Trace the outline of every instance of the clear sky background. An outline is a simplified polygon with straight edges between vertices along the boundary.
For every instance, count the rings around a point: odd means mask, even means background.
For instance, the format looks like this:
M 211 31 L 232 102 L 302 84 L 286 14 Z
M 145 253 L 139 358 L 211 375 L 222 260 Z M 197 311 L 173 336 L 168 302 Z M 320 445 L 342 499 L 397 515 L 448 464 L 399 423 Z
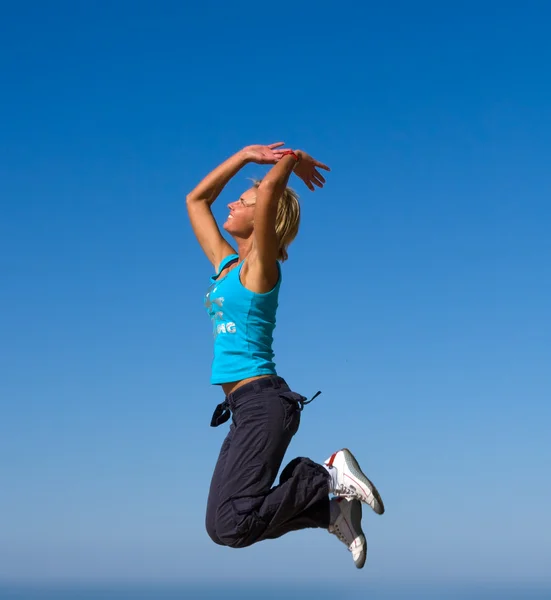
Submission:
M 381 581 L 444 580 L 550 581 L 551 556 L 551 315 L 551 80 L 550 5 L 546 2 L 212 2 L 36 2 L 0 3 L 0 580 L 207 580 L 262 578 L 340 581 L 351 576 Z M 212 348 L 211 325 L 202 304 L 211 270 L 194 239 L 185 213 L 185 195 L 210 169 L 246 144 L 281 141 L 308 151 L 333 168 L 325 189 L 312 194 L 297 180 L 292 183 L 302 196 L 303 222 L 285 267 L 275 342 L 278 371 L 303 395 L 323 392 L 307 409 L 288 456 L 305 455 L 320 461 L 342 446 L 350 447 L 381 490 L 388 511 L 382 518 L 364 510 L 370 553 L 365 572 L 356 573 L 346 548 L 323 530 L 299 532 L 240 551 L 214 546 L 203 527 L 208 481 L 227 427 L 209 428 L 210 416 L 222 393 L 208 383 Z M 251 165 L 237 176 L 216 205 L 216 216 L 225 219 L 226 205 L 267 169 Z

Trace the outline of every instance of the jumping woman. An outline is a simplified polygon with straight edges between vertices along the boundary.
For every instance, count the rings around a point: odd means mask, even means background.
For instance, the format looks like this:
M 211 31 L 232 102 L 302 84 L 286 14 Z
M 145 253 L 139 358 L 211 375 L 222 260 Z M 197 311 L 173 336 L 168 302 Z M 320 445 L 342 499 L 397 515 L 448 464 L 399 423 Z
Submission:
M 306 528 L 321 528 L 337 536 L 350 549 L 356 567 L 363 568 L 366 558 L 367 546 L 361 523 L 363 501 L 379 514 L 384 513 L 384 505 L 376 488 L 365 475 L 348 448 L 335 452 L 322 464 L 300 457 L 293 460 L 283 469 L 278 486 L 273 485 L 289 444 L 299 427 L 301 412 L 308 400 L 291 389 L 276 371 L 272 346 L 282 274 L 280 263 L 286 260 L 288 247 L 298 233 L 300 213 L 298 197 L 287 185 L 292 171 L 312 190 L 323 187 L 325 180 L 318 169 L 330 170 L 303 151 L 284 149 L 282 143 L 248 146 L 228 159 L 207 175 L 187 197 L 187 209 L 194 233 L 215 270 L 205 297 L 205 305 L 213 325 L 214 343 L 211 383 L 220 386 L 226 399 L 216 407 L 211 424 L 217 426 L 232 418 L 228 434 L 223 443 L 211 482 L 206 514 L 207 533 L 216 544 L 240 549 L 263 540 L 277 538 L 289 532 Z M 227 183 L 248 163 L 274 165 L 265 177 L 228 205 L 229 214 L 222 228 L 233 238 L 233 248 L 223 237 L 212 214 L 211 206 Z

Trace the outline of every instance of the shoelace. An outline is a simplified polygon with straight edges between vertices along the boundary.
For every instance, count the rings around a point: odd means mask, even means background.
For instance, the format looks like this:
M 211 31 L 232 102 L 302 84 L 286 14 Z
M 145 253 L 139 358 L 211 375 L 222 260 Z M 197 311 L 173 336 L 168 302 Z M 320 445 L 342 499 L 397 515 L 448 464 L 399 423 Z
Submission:
M 341 485 L 335 488 L 334 493 L 336 495 L 340 495 L 352 497 L 356 498 L 361 499 L 361 495 L 355 490 L 343 484 L 341 484 Z
M 336 483 L 336 477 L 332 476 L 333 483 L 335 486 L 332 493 L 337 496 L 344 496 L 359 499 L 361 502 L 362 498 L 361 496 L 356 489 L 352 488 L 341 482 L 338 486 Z M 325 466 L 331 472 L 337 468 L 332 465 L 325 464 Z
M 338 525 L 334 525 L 333 524 L 331 533 L 333 533 L 337 536 L 339 540 L 345 544 L 350 552 L 352 552 L 352 545 L 354 544 L 354 540 L 351 541 L 351 542 L 347 539 L 345 535 L 341 530 Z

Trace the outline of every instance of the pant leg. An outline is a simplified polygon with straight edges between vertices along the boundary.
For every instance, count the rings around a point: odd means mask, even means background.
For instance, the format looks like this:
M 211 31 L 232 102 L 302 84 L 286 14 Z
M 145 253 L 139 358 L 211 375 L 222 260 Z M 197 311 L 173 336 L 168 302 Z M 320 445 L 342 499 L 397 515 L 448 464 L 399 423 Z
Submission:
M 214 527 L 218 543 L 234 547 L 245 547 L 263 539 L 276 538 L 290 531 L 311 527 L 327 527 L 329 522 L 329 486 L 327 470 L 305 457 L 293 460 L 284 471 L 278 486 L 272 487 L 288 446 L 299 426 L 300 412 L 296 403 L 281 396 L 290 392 L 288 386 L 278 388 L 269 388 L 245 394 L 234 401 L 229 397 L 234 427 L 231 439 L 225 450 L 223 473 L 217 484 L 218 500 Z
M 223 545 L 219 539 L 216 532 L 216 512 L 219 504 L 220 490 L 223 480 L 226 461 L 233 434 L 234 426 L 233 423 L 222 445 L 220 452 L 213 474 L 208 495 L 206 517 L 205 521 L 207 533 L 212 540 L 219 545 Z
M 327 529 L 329 525 L 329 490 L 324 487 L 327 483 L 327 471 L 320 465 L 305 457 L 299 457 L 292 460 L 284 469 L 280 478 L 280 486 L 288 482 L 291 487 L 294 485 L 319 486 L 319 481 L 311 481 L 312 474 L 322 480 L 321 488 L 322 493 L 321 497 L 313 502 L 303 511 L 292 516 L 289 520 L 273 521 L 270 528 L 266 531 L 262 539 L 274 539 L 286 533 L 307 528 L 322 528 Z

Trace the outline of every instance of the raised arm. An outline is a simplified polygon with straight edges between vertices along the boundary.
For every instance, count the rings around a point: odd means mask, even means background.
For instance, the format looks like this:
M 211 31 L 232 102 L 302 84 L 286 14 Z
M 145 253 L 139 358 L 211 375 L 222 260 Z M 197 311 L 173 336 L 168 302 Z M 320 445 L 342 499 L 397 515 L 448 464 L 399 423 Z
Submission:
M 211 206 L 230 179 L 246 165 L 248 160 L 241 150 L 226 160 L 205 177 L 186 197 L 186 205 L 192 228 L 201 247 L 216 270 L 224 257 L 234 252 L 234 250 L 221 234 L 212 212 Z
M 224 257 L 234 252 L 234 250 L 222 235 L 212 213 L 211 206 L 231 178 L 236 174 L 249 162 L 275 163 L 280 158 L 282 142 L 264 146 L 249 146 L 238 152 L 226 160 L 204 178 L 186 198 L 187 209 L 193 230 L 203 250 L 216 270 Z M 260 156 L 261 160 L 255 159 Z
M 254 224 L 254 248 L 256 252 L 255 271 L 266 283 L 269 290 L 277 280 L 278 272 L 276 263 L 279 251 L 279 242 L 276 232 L 276 220 L 279 200 L 284 192 L 293 169 L 301 158 L 294 151 L 284 156 L 267 174 L 260 183 L 257 191 Z
M 300 150 L 293 152 L 283 152 L 284 156 L 279 161 L 268 173 L 263 179 L 258 188 L 257 195 L 255 213 L 254 243 L 259 274 L 266 282 L 276 282 L 278 273 L 276 262 L 279 252 L 279 241 L 276 234 L 276 222 L 279 200 L 285 191 L 290 175 L 294 170 L 312 192 L 317 187 L 323 187 L 325 180 L 317 168 L 330 170 L 328 166 L 314 159 L 306 153 Z

